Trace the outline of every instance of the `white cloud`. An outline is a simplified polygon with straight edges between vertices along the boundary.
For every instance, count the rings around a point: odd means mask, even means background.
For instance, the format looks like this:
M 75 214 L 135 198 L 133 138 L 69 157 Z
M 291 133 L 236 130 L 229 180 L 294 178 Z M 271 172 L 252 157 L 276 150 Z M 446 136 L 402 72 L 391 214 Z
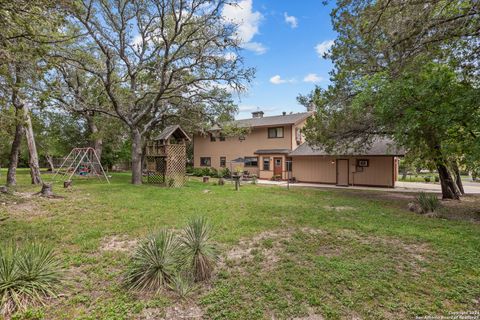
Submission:
M 331 48 L 334 43 L 334 40 L 326 40 L 316 45 L 315 48 L 316 51 L 319 56 L 319 57 L 323 57 L 324 54 Z
M 266 52 L 266 48 L 262 44 L 255 42 L 251 42 L 254 36 L 259 33 L 259 25 L 264 16 L 258 11 L 252 11 L 253 9 L 252 0 L 242 0 L 234 4 L 228 4 L 224 6 L 222 13 L 223 18 L 230 23 L 236 24 L 238 28 L 237 31 L 237 37 L 242 43 L 244 48 L 255 52 L 258 54 L 262 54 Z
M 305 76 L 303 80 L 304 82 L 317 83 L 323 80 L 323 78 L 314 73 L 310 73 Z
M 294 16 L 289 16 L 287 12 L 285 12 L 284 15 L 285 22 L 293 29 L 297 27 L 298 26 L 298 22 L 296 17 Z
M 258 42 L 248 42 L 243 44 L 242 43 L 242 47 L 246 49 L 254 52 L 259 55 L 264 54 L 267 50 L 267 48 L 262 44 Z
M 282 79 L 280 75 L 276 75 L 272 77 L 271 77 L 269 81 L 273 84 L 277 85 L 279 84 L 288 83 L 292 83 L 296 82 L 295 79 Z

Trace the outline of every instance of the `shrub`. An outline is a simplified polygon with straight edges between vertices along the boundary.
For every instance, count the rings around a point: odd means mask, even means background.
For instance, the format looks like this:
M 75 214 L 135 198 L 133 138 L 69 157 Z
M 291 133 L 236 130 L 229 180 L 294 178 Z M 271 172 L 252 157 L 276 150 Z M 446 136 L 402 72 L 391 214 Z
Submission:
M 217 251 L 215 246 L 211 240 L 211 228 L 206 219 L 204 218 L 195 218 L 190 220 L 184 230 L 181 239 L 183 251 L 183 255 L 188 268 L 190 269 L 193 274 L 193 279 L 196 281 L 201 281 L 210 279 L 213 269 L 218 259 Z
M 440 208 L 440 202 L 438 198 L 435 194 L 427 194 L 423 192 L 421 192 L 416 198 L 417 203 L 420 207 L 422 213 L 425 213 L 434 212 Z
M 429 176 L 425 176 L 427 177 L 424 177 L 425 182 L 430 182 L 431 181 L 431 177 Z
M 138 290 L 159 290 L 171 282 L 176 272 L 179 262 L 179 242 L 173 233 L 167 230 L 161 230 L 158 234 L 148 237 L 136 250 L 130 262 L 130 267 L 125 276 L 125 283 L 129 289 Z
M 218 176 L 219 178 L 223 178 L 230 177 L 231 174 L 229 169 L 228 168 L 224 168 L 222 169 L 218 172 Z
M 218 170 L 215 168 L 210 168 L 209 170 L 209 174 L 205 174 L 212 177 L 218 177 Z
M 60 263 L 52 249 L 39 244 L 30 244 L 21 248 L 11 245 L 0 249 L 0 313 L 6 316 L 20 310 L 25 310 L 30 304 L 43 304 L 46 297 L 55 297 L 61 283 L 61 270 Z
M 439 182 L 440 181 L 439 176 L 435 176 L 434 179 L 435 182 Z
M 192 280 L 188 275 L 184 275 L 180 273 L 177 273 L 172 279 L 172 280 L 169 286 L 173 291 L 177 293 L 179 297 L 184 298 L 186 298 L 196 289 Z

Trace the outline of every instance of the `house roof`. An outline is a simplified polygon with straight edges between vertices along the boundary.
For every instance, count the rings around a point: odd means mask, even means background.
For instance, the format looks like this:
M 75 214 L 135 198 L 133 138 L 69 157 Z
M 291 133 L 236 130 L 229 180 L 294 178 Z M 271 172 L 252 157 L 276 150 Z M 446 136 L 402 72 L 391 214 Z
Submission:
M 242 119 L 231 122 L 231 124 L 235 125 L 238 127 L 259 127 L 279 125 L 284 125 L 295 124 L 306 119 L 311 116 L 314 112 L 304 112 L 302 113 L 295 113 L 283 115 L 262 117 L 254 118 Z M 218 125 L 214 125 L 210 130 L 217 130 L 222 129 Z
M 170 125 L 172 126 L 167 126 L 158 136 L 153 139 L 156 140 L 167 140 L 172 136 L 177 139 L 185 139 L 189 141 L 191 140 L 189 137 L 182 128 L 178 125 Z
M 378 138 L 374 139 L 372 143 L 368 149 L 358 151 L 351 149 L 344 152 L 339 153 L 333 152 L 329 153 L 321 146 L 311 146 L 306 142 L 302 144 L 288 155 L 292 156 L 319 156 L 338 155 L 336 156 L 345 155 L 353 155 L 360 156 L 358 155 L 369 156 L 383 156 L 387 155 L 394 156 L 402 156 L 406 153 L 402 148 L 398 147 L 391 139 L 386 139 Z
M 289 149 L 259 149 L 254 152 L 254 154 L 287 154 L 291 152 L 291 150 Z

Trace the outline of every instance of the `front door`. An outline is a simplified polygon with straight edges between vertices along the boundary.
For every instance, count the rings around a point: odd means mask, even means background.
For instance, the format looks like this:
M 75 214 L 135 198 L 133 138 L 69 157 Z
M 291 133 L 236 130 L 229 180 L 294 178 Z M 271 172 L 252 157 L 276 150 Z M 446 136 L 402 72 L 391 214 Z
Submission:
M 281 176 L 282 174 L 282 158 L 280 157 L 274 157 L 274 175 L 277 176 L 277 175 Z
M 349 175 L 348 171 L 349 167 L 349 163 L 347 159 L 338 159 L 336 163 L 337 171 L 337 175 L 336 173 L 337 179 L 336 184 L 340 186 L 348 186 L 349 184 Z

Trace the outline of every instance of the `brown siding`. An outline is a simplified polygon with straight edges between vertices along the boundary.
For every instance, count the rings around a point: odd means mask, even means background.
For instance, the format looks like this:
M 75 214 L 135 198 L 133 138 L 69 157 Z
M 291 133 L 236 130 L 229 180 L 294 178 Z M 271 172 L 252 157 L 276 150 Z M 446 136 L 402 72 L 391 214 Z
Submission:
M 290 149 L 292 141 L 292 126 L 284 126 L 284 137 L 268 139 L 268 128 L 255 128 L 241 142 L 238 137 L 227 137 L 225 141 L 221 141 L 217 138 L 216 142 L 211 142 L 209 136 L 194 135 L 194 167 L 200 167 L 200 157 L 211 157 L 211 166 L 218 169 L 220 168 L 220 157 L 226 157 L 227 163 L 227 167 L 230 167 L 229 161 L 240 157 L 251 156 L 258 156 L 253 153 L 260 149 Z M 249 167 L 244 169 L 258 175 L 261 164 L 262 157 L 260 154 L 259 159 L 259 167 L 255 168 Z
M 336 183 L 336 170 L 335 159 L 330 157 L 294 157 L 293 159 L 292 176 L 295 177 L 298 181 L 311 182 L 332 183 Z
M 349 161 L 349 181 L 350 185 L 362 185 L 373 186 L 394 187 L 393 175 L 394 166 L 393 164 L 394 158 L 390 156 L 381 156 L 373 157 L 348 157 Z M 299 156 L 293 158 L 293 175 L 298 181 L 324 183 L 332 184 L 336 183 L 336 168 L 335 157 L 323 156 Z M 356 159 L 369 159 L 369 166 L 364 168 L 362 172 L 355 172 L 356 168 Z

